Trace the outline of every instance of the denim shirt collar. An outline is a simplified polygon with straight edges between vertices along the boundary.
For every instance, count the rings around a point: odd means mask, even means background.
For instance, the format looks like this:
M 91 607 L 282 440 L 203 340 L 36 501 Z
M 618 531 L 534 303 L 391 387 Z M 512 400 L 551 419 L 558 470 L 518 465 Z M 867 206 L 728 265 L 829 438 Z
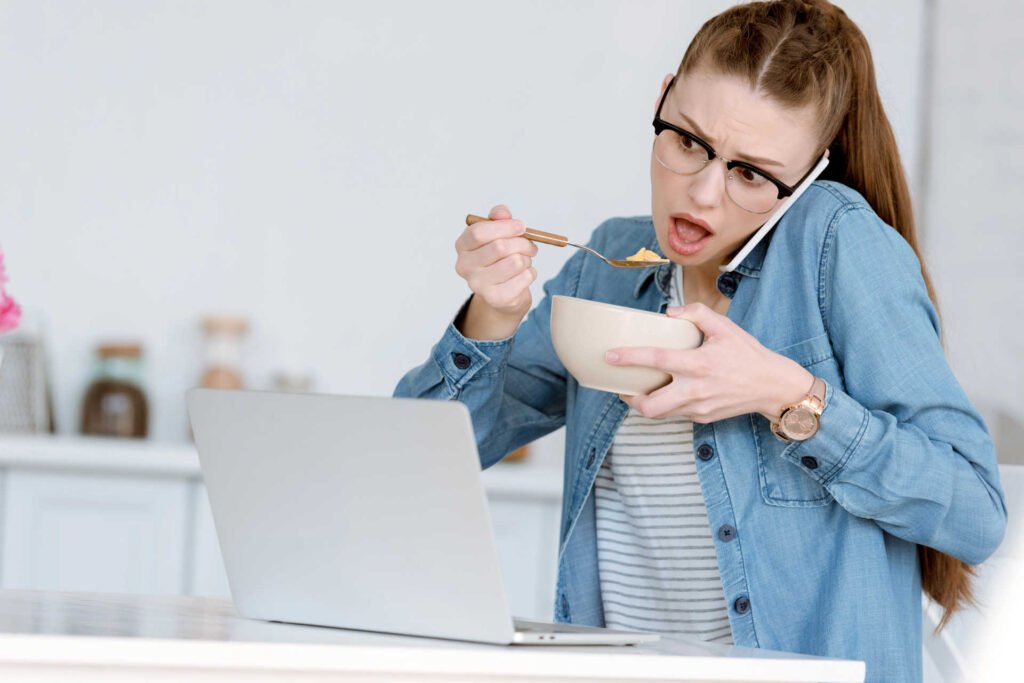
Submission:
M 643 269 L 637 280 L 633 293 L 635 299 L 639 297 L 649 279 L 653 276 L 659 289 L 664 296 L 668 298 L 674 263 L 669 263 L 655 268 Z M 772 235 L 770 231 L 767 236 L 758 243 L 754 248 L 734 270 L 743 275 L 759 279 L 762 265 Z M 647 248 L 656 251 L 660 249 L 656 234 Z

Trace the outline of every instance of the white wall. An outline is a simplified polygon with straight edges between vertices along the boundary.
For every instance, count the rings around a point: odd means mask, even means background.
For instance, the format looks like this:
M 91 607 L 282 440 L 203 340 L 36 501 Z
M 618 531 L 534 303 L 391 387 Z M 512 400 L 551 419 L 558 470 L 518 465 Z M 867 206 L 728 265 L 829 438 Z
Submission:
M 940 0 L 936 3 L 934 87 L 931 102 L 932 114 L 925 243 L 926 259 L 935 272 L 936 287 L 944 319 L 949 360 L 965 388 L 985 413 L 994 432 L 1002 462 L 1024 464 L 1024 275 L 1020 267 L 1024 258 L 1021 185 L 1024 180 L 1024 81 L 1020 76 L 1024 63 L 1019 31 L 1024 22 L 1024 2 L 1006 0 L 977 4 Z
M 483 212 L 501 200 L 532 225 L 583 239 L 606 216 L 649 213 L 650 119 L 661 78 L 675 68 L 698 25 L 730 2 L 366 2 L 52 2 L 0 1 L 0 239 L 7 253 L 11 293 L 27 308 L 26 324 L 44 324 L 52 354 L 58 430 L 74 432 L 95 341 L 117 335 L 141 338 L 147 347 L 154 438 L 179 439 L 185 436 L 183 393 L 201 374 L 197 317 L 208 311 L 242 311 L 255 321 L 245 357 L 250 387 L 266 388 L 271 371 L 284 367 L 311 368 L 322 391 L 388 395 L 403 371 L 420 362 L 468 291 L 453 272 L 454 242 L 466 212 Z M 872 41 L 885 99 L 912 174 L 917 172 L 923 0 L 897 3 L 861 0 L 843 3 Z M 537 264 L 543 279 L 552 276 L 568 254 L 543 247 Z

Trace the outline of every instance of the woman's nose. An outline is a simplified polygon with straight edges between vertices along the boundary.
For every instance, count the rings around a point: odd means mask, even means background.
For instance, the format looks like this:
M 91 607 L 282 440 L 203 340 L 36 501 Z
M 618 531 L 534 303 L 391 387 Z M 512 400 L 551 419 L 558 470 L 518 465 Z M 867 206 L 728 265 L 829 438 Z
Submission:
M 713 159 L 707 166 L 691 177 L 688 193 L 692 201 L 699 206 L 710 208 L 718 207 L 723 201 L 724 197 L 727 170 L 724 163 L 717 163 L 719 159 Z

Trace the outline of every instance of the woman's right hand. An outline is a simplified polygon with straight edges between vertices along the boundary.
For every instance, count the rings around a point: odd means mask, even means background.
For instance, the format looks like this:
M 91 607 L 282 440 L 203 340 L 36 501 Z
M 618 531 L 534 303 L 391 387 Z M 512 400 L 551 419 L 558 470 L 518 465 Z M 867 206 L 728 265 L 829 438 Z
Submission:
M 488 317 L 498 316 L 519 322 L 530 309 L 532 302 L 530 286 L 538 277 L 532 261 L 538 250 L 534 243 L 524 237 L 525 225 L 520 221 L 512 219 L 509 209 L 502 204 L 491 209 L 487 221 L 481 221 L 466 228 L 455 242 L 457 256 L 455 270 L 466 281 L 474 295 L 470 306 Z

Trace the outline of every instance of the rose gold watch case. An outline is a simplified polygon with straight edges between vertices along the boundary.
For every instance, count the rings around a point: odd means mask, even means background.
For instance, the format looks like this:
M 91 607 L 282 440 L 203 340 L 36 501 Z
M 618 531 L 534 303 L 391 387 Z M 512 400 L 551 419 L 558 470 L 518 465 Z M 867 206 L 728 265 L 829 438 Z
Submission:
M 804 405 L 799 405 L 787 411 L 780 419 L 779 431 L 783 432 L 790 440 L 799 441 L 808 439 L 817 432 L 819 424 L 818 416 L 809 408 Z
M 792 405 L 783 410 L 778 422 L 771 423 L 771 430 L 779 438 L 787 442 L 804 441 L 816 434 L 820 425 L 820 417 L 824 408 L 825 383 L 822 379 L 815 377 L 811 390 L 800 402 Z

